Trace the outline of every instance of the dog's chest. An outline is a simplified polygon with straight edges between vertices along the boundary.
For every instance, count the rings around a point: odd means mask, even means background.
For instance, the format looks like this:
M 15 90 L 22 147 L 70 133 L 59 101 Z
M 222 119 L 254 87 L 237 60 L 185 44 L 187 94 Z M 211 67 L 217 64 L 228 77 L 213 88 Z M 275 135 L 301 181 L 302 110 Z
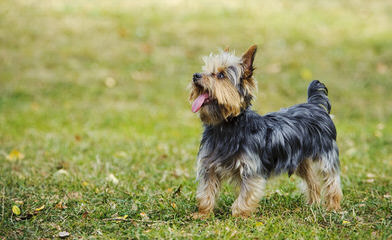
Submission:
M 249 156 L 249 153 L 245 153 L 244 146 L 240 141 L 236 142 L 227 142 L 219 142 L 222 144 L 213 144 L 207 141 L 201 147 L 199 153 L 199 164 L 207 168 L 207 169 L 211 169 L 223 178 L 232 178 L 236 176 L 242 176 L 250 174 L 250 172 L 257 170 L 257 161 L 254 161 L 259 158 L 255 155 Z

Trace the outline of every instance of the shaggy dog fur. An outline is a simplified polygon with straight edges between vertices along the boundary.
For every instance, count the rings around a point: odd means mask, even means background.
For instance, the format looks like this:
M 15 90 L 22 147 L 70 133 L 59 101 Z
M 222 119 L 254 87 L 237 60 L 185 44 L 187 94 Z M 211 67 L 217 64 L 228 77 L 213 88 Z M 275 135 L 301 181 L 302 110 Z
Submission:
M 211 55 L 203 59 L 205 63 L 202 73 L 194 73 L 189 100 L 193 101 L 192 112 L 199 112 L 200 118 L 204 125 L 204 130 L 198 155 L 197 177 L 199 184 L 196 196 L 199 210 L 196 216 L 206 216 L 213 210 L 222 180 L 228 179 L 236 183 L 239 187 L 239 194 L 232 206 L 232 215 L 237 216 L 248 216 L 257 209 L 266 181 L 272 176 L 286 172 L 290 175 L 294 173 L 303 179 L 307 187 L 306 193 L 309 204 L 320 203 L 321 189 L 319 179 L 322 182 L 327 209 L 339 210 L 342 193 L 340 185 L 339 154 L 336 142 L 336 130 L 330 115 L 331 105 L 327 96 L 328 90 L 324 84 L 316 80 L 310 83 L 308 90 L 308 102 L 261 116 L 251 110 L 251 104 L 256 88 L 256 84 L 253 75 L 254 68 L 253 63 L 257 48 L 254 44 L 241 58 L 225 51 L 217 55 Z

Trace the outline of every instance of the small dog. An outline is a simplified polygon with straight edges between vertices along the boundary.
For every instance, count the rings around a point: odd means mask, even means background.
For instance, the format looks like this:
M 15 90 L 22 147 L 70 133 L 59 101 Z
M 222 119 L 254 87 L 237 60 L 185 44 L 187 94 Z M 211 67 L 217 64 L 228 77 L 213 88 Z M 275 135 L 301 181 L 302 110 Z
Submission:
M 331 107 L 327 94 L 328 90 L 324 84 L 316 80 L 310 83 L 308 90 L 308 102 L 262 116 L 251 110 L 251 104 L 256 88 L 256 84 L 253 75 L 254 68 L 253 64 L 257 48 L 254 44 L 240 58 L 225 50 L 217 55 L 211 54 L 203 59 L 205 64 L 202 73 L 195 73 L 191 85 L 190 99 L 193 113 L 198 112 L 204 126 L 204 130 L 198 154 L 197 179 L 199 183 L 196 196 L 199 211 L 193 217 L 204 217 L 212 212 L 223 179 L 228 179 L 236 183 L 239 187 L 239 194 L 232 206 L 232 215 L 246 217 L 250 215 L 255 211 L 262 196 L 265 183 L 271 177 L 287 171 L 289 176 L 294 173 L 303 179 L 306 184 L 307 202 L 311 204 L 320 202 L 320 188 L 319 177 L 322 181 L 325 203 L 328 209 L 339 210 L 342 193 L 340 185 L 340 168 L 338 148 L 336 142 L 336 130 L 333 122 L 329 115 Z

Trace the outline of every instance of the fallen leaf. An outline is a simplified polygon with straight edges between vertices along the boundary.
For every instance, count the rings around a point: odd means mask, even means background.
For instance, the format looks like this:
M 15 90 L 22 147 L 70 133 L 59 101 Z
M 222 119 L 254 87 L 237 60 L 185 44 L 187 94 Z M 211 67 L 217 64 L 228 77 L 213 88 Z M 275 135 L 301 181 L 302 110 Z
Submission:
M 162 154 L 158 157 L 161 159 L 165 159 L 169 156 L 166 154 Z
M 109 181 L 113 183 L 114 184 L 118 184 L 119 182 L 119 181 L 113 174 L 109 174 L 108 178 L 107 176 L 107 181 Z
M 68 171 L 64 169 L 62 169 L 58 170 L 58 171 L 54 173 L 54 177 L 68 176 L 69 175 Z
M 143 219 L 148 220 L 149 218 L 147 214 L 143 212 L 141 212 L 140 215 Z
M 374 181 L 374 179 L 367 179 L 366 182 L 371 183 L 375 182 Z
M 374 178 L 376 176 L 374 174 L 370 173 L 368 173 L 367 176 L 369 178 Z
M 80 135 L 76 135 L 74 136 L 76 141 L 81 141 L 81 136 Z
M 388 70 L 388 68 L 386 64 L 382 63 L 378 63 L 376 68 L 378 73 L 383 74 L 385 74 Z
M 6 158 L 9 160 L 13 161 L 16 160 L 22 160 L 25 156 L 25 155 L 18 151 L 19 150 L 13 149 L 7 156 Z
M 263 226 L 264 224 L 264 223 L 260 221 L 261 222 L 257 222 L 256 224 L 257 228 L 259 226 Z
M 43 205 L 40 207 L 35 209 L 35 212 L 38 212 L 44 209 L 45 207 L 45 205 Z
M 175 209 L 176 208 L 176 204 L 175 203 L 171 203 L 171 206 Z
M 85 181 L 83 181 L 82 184 L 82 186 L 86 186 L 85 187 L 89 185 L 89 183 Z
M 60 209 L 66 209 L 67 207 L 63 204 L 64 203 L 60 201 L 60 202 L 56 204 L 55 208 Z
M 116 85 L 116 81 L 115 79 L 111 77 L 107 77 L 105 81 L 105 83 L 106 87 L 111 88 L 115 87 Z
M 377 126 L 378 131 L 379 130 L 383 130 L 385 126 L 383 123 L 378 123 Z
M 65 231 L 61 231 L 63 232 L 59 232 L 59 237 L 62 238 L 66 238 L 70 236 L 70 233 L 69 233 Z
M 123 215 L 125 216 L 119 216 L 111 218 L 109 219 L 112 220 L 119 221 L 123 221 L 127 219 L 128 217 L 128 215 Z
M 382 196 L 385 198 L 391 198 L 391 195 L 390 194 L 386 194 Z
M 146 43 L 142 44 L 141 48 L 144 53 L 149 54 L 151 53 L 153 49 L 152 50 L 152 46 L 149 44 Z
M 349 225 L 351 223 L 349 221 L 343 220 L 342 224 L 345 225 Z
M 12 205 L 12 210 L 13 214 L 17 215 L 18 217 L 21 213 L 21 211 L 19 207 L 15 205 L 13 207 Z

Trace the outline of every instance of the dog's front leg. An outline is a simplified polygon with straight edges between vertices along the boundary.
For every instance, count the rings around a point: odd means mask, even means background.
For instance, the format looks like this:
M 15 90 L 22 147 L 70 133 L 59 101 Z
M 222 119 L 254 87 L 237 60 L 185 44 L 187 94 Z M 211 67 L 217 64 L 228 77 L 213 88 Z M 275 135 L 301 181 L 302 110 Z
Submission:
M 240 181 L 240 190 L 238 198 L 235 201 L 232 206 L 232 215 L 236 217 L 248 217 L 256 210 L 264 191 L 266 179 L 265 178 L 257 176 L 258 177 L 242 178 Z
M 215 201 L 219 191 L 221 184 L 221 180 L 215 172 L 210 169 L 209 171 L 203 171 L 199 172 L 199 183 L 196 195 L 196 198 L 198 206 L 198 213 L 195 213 L 194 216 L 195 218 L 208 216 L 212 212 L 215 205 Z

